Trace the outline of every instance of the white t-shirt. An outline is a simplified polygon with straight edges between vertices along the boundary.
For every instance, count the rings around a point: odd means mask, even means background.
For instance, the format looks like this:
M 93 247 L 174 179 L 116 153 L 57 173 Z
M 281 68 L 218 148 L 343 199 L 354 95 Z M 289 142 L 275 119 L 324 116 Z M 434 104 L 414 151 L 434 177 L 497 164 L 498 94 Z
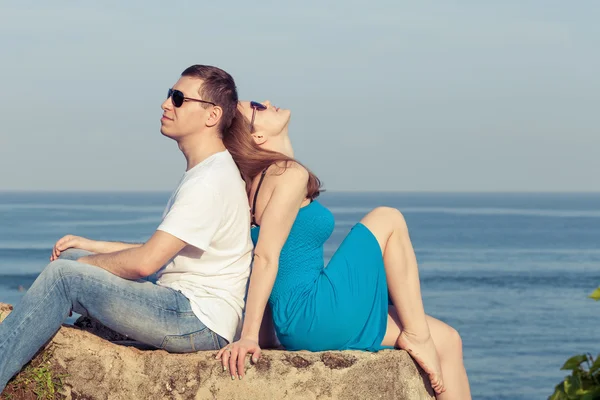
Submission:
M 166 232 L 188 243 L 157 275 L 157 284 L 181 291 L 190 301 L 193 312 L 208 328 L 231 342 L 240 328 L 248 279 L 250 274 L 251 254 L 253 247 L 250 235 L 250 212 L 244 184 L 236 165 L 228 150 L 213 155 L 186 172 L 167 204 L 159 230 Z

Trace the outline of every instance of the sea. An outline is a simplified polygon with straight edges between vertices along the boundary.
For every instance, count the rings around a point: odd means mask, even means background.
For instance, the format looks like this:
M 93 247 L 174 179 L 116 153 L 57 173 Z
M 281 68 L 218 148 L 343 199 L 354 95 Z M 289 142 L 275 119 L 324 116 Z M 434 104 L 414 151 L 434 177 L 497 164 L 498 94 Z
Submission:
M 474 399 L 547 399 L 555 387 L 567 374 L 561 367 L 570 356 L 585 353 L 600 354 L 600 303 L 587 297 L 600 283 L 600 193 L 366 193 L 325 191 L 318 200 L 331 209 L 336 219 L 335 230 L 326 245 L 326 262 L 353 225 L 372 209 L 382 205 L 398 208 L 405 216 L 419 265 L 423 300 L 426 312 L 456 328 L 462 336 L 465 363 Z M 95 239 L 139 242 L 147 240 L 158 225 L 170 193 L 115 193 L 111 192 L 93 193 L 0 192 L 0 302 L 16 304 L 48 262 L 52 245 L 65 234 L 76 234 Z

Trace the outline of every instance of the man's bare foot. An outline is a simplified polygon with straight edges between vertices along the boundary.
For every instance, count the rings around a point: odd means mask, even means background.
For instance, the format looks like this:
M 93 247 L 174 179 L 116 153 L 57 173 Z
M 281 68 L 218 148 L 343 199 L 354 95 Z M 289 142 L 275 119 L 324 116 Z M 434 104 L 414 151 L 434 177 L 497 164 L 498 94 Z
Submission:
M 398 338 L 397 343 L 398 347 L 407 351 L 428 375 L 432 387 L 437 394 L 442 394 L 445 390 L 439 357 L 431 336 L 426 339 L 421 339 L 415 336 L 410 335 L 403 331 Z

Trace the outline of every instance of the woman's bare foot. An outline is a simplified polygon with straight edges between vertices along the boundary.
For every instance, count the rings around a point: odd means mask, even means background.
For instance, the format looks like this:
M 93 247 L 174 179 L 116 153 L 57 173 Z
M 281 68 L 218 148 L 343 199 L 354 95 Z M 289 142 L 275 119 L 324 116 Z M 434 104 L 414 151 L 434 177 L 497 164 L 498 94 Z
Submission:
M 413 335 L 411 335 L 403 331 L 398 338 L 397 343 L 398 347 L 407 351 L 428 375 L 432 387 L 437 394 L 442 394 L 445 390 L 439 357 L 433 341 L 430 336 L 425 339 L 421 339 Z

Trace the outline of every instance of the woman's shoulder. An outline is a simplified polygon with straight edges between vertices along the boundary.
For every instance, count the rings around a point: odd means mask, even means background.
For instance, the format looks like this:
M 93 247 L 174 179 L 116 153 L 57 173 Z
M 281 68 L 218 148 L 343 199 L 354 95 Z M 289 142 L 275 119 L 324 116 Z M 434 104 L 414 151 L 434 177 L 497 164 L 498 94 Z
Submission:
M 296 182 L 300 181 L 306 183 L 309 178 L 309 172 L 304 166 L 299 163 L 295 161 L 280 161 L 273 164 L 269 167 L 267 171 L 267 175 L 277 177 L 277 181 L 282 183 L 291 181 Z

